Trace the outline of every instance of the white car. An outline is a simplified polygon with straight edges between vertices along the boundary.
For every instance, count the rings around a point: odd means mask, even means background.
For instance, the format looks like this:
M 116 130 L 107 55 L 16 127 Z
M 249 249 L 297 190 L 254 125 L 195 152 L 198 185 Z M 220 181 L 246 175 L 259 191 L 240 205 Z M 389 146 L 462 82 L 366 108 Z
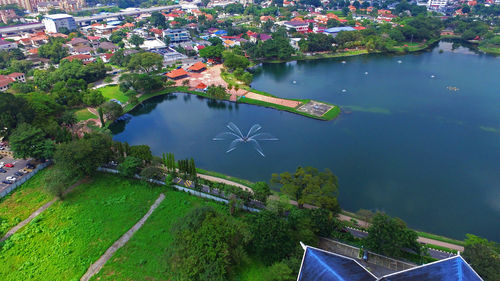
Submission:
M 6 180 L 15 182 L 16 181 L 16 177 L 10 176 L 6 178 Z

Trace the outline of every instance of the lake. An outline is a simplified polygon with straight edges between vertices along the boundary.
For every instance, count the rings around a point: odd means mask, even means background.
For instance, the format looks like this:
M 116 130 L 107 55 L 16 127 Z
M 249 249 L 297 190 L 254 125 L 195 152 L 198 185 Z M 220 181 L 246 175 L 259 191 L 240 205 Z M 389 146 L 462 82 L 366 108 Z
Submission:
M 173 152 L 177 159 L 193 157 L 199 167 L 255 181 L 269 180 L 272 173 L 294 171 L 297 166 L 313 166 L 320 169 L 329 168 L 339 179 L 339 201 L 343 208 L 352 211 L 360 209 L 380 210 L 403 219 L 413 228 L 461 239 L 469 232 L 500 242 L 500 93 L 500 59 L 491 56 L 474 54 L 465 48 L 452 49 L 452 43 L 442 42 L 430 52 L 400 56 L 375 55 L 346 58 L 295 62 L 262 65 L 255 70 L 254 88 L 287 98 L 308 98 L 340 105 L 343 112 L 335 121 L 320 121 L 294 114 L 251 105 L 212 101 L 187 94 L 177 94 L 154 98 L 132 111 L 130 120 L 113 124 L 114 139 L 133 144 L 148 144 L 156 155 L 166 152 Z M 260 124 L 263 132 L 268 132 L 280 140 L 260 142 L 264 158 L 247 142 L 226 154 L 230 141 L 212 141 L 213 137 L 226 130 L 228 122 L 234 122 L 245 134 L 253 124 Z

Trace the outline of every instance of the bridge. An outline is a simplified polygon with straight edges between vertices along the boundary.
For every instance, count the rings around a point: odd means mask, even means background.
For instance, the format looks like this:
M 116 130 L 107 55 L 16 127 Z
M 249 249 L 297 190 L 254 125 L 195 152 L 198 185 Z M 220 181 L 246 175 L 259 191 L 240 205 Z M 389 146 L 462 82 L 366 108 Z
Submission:
M 178 5 L 170 5 L 168 6 L 163 6 L 146 8 L 142 8 L 132 9 L 115 13 L 103 14 L 85 17 L 75 17 L 75 21 L 78 25 L 82 25 L 89 24 L 94 21 L 98 21 L 103 20 L 109 18 L 117 17 L 121 18 L 127 16 L 131 16 L 138 15 L 144 13 L 149 13 L 157 11 L 169 10 L 179 8 L 182 6 Z M 45 28 L 43 23 L 30 23 L 32 24 L 27 24 L 5 27 L 0 28 L 0 34 L 8 34 L 41 29 Z

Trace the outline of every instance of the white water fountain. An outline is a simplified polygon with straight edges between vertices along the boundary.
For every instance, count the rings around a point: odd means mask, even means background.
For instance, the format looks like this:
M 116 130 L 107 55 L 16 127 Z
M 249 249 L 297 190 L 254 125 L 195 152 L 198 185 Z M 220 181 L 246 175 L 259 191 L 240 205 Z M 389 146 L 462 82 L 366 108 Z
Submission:
M 254 124 L 245 136 L 238 127 L 233 123 L 231 122 L 226 126 L 230 131 L 223 132 L 217 135 L 212 139 L 215 141 L 232 140 L 230 144 L 226 153 L 228 153 L 236 149 L 239 144 L 246 143 L 250 143 L 254 148 L 261 156 L 265 157 L 262 149 L 258 141 L 275 141 L 279 139 L 267 133 L 257 133 L 262 127 L 258 124 Z

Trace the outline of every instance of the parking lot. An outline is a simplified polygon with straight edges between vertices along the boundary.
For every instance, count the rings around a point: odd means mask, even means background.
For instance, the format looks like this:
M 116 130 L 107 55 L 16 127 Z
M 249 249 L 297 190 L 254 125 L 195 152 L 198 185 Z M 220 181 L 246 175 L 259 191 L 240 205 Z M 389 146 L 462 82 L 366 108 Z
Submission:
M 5 188 L 9 186 L 9 184 L 5 184 L 1 182 L 10 176 L 16 177 L 16 181 L 23 177 L 24 175 L 20 177 L 13 174 L 21 169 L 25 168 L 27 163 L 30 161 L 28 160 L 19 159 L 15 159 L 8 157 L 3 157 L 0 161 L 0 162 L 4 162 L 4 165 L 8 163 L 10 163 L 14 165 L 14 167 L 10 168 L 4 166 L 3 169 L 6 170 L 6 173 L 0 173 L 0 192 L 4 190 Z

